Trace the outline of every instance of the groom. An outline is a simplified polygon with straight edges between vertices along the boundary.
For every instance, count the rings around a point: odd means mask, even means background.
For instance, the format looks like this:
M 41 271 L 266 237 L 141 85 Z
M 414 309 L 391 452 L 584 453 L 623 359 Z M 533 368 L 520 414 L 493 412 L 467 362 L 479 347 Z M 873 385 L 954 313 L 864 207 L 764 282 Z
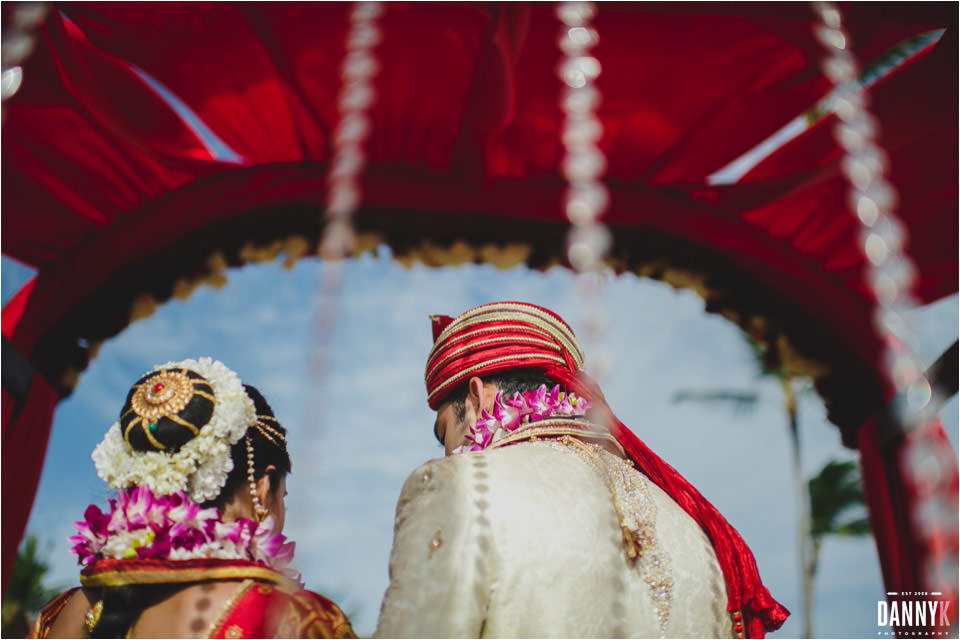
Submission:
M 433 432 L 444 445 L 448 457 L 426 463 L 408 477 L 398 502 L 389 578 L 376 637 L 760 637 L 780 626 L 788 614 L 760 582 L 754 558 L 739 534 L 684 478 L 647 448 L 610 411 L 597 384 L 582 372 L 583 354 L 572 331 L 558 315 L 528 303 L 500 302 L 478 306 L 454 318 L 433 316 L 434 343 L 425 366 L 428 403 L 438 413 Z

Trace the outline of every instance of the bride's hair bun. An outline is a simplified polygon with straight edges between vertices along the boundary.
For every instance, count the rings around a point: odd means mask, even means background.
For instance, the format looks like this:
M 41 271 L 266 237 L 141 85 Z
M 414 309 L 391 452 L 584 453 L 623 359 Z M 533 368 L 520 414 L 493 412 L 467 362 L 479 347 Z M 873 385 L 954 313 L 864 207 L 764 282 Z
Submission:
M 213 387 L 203 376 L 189 369 L 178 368 L 159 370 L 146 374 L 131 387 L 122 410 L 119 422 L 123 437 L 133 450 L 145 452 L 158 451 L 175 452 L 197 435 L 212 417 L 216 401 Z

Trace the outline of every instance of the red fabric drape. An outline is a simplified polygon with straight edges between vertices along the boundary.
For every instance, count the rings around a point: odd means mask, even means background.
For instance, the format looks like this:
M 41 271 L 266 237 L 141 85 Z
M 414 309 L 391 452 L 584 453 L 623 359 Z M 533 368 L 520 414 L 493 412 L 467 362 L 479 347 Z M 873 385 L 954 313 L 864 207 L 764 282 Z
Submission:
M 335 97 L 347 6 L 339 4 L 75 4 L 64 5 L 48 23 L 43 42 L 24 68 L 28 80 L 8 104 L 4 141 L 4 252 L 37 266 L 50 263 L 112 222 L 200 177 L 238 167 L 324 162 L 329 159 L 329 134 L 336 120 Z M 595 18 L 600 41 L 603 140 L 610 178 L 659 187 L 697 184 L 818 99 L 828 86 L 818 71 L 821 47 L 810 35 L 812 14 L 806 5 L 762 6 L 746 4 L 608 5 Z M 560 155 L 556 23 L 549 6 L 455 5 L 420 7 L 397 2 L 386 9 L 368 161 L 404 177 L 410 172 L 466 189 L 491 181 L 555 176 Z M 935 5 L 848 7 L 854 53 L 867 60 L 914 33 L 943 26 L 951 13 Z M 134 69 L 141 70 L 170 90 L 240 159 L 227 160 L 201 144 L 190 126 L 179 119 Z M 524 202 L 527 215 L 561 216 L 552 194 Z M 420 184 L 419 194 L 429 207 L 430 191 Z M 27 207 L 29 217 L 10 213 Z
M 42 462 L 45 455 L 54 410 L 59 399 L 54 390 L 41 375 L 35 374 L 31 380 L 28 393 L 21 407 L 5 388 L 2 393 L 3 411 L 5 421 L 2 442 L 2 474 L 3 497 L 2 506 L 2 578 L 3 594 L 28 520 L 42 469 Z M 7 423 L 8 415 L 12 416 L 12 423 Z

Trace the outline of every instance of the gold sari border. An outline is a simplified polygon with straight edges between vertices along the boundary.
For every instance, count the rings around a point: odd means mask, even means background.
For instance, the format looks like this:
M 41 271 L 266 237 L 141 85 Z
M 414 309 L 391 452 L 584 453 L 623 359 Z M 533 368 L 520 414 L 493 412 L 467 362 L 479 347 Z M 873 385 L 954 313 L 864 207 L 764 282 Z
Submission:
M 254 581 L 248 578 L 242 582 L 235 592 L 231 595 L 221 608 L 218 614 L 208 626 L 205 638 L 213 638 L 215 634 L 220 628 L 229 615 L 231 615 L 240 599 L 252 588 Z
M 301 588 L 297 582 L 269 568 L 257 566 L 240 567 L 236 566 L 226 567 L 192 568 L 180 568 L 170 567 L 151 569 L 118 569 L 85 573 L 81 573 L 80 582 L 85 587 L 113 587 L 134 584 L 149 584 L 199 582 L 213 580 L 251 579 L 275 583 L 282 589 L 294 592 Z

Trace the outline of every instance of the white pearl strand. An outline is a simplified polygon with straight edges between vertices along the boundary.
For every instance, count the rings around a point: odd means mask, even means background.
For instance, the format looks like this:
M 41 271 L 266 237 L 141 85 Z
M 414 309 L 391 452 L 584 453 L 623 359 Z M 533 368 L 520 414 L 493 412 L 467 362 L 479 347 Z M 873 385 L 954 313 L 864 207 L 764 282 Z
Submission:
M 844 151 L 842 169 L 850 184 L 848 203 L 860 224 L 859 240 L 867 261 L 866 282 L 876 299 L 872 322 L 883 344 L 884 373 L 895 391 L 894 406 L 897 420 L 906 437 L 904 457 L 907 480 L 920 496 L 912 515 L 914 529 L 931 551 L 927 566 L 922 568 L 927 587 L 951 593 L 957 583 L 957 555 L 943 542 L 956 535 L 954 519 L 957 509 L 952 481 L 955 464 L 953 453 L 931 435 L 931 420 L 936 417 L 937 402 L 919 360 L 903 339 L 910 330 L 907 316 L 917 303 L 910 291 L 916 272 L 912 259 L 904 250 L 908 231 L 895 213 L 896 197 L 894 188 L 884 177 L 888 159 L 875 143 L 876 123 L 867 108 L 864 90 L 857 80 L 857 63 L 848 47 L 849 39 L 843 27 L 841 14 L 832 2 L 813 2 L 813 9 L 820 21 L 814 28 L 815 37 L 827 50 L 822 71 L 836 86 L 833 95 L 833 109 L 839 121 L 834 132 L 835 138 Z
M 250 437 L 248 435 L 243 439 L 245 440 L 247 459 L 247 475 L 249 490 L 255 514 L 256 520 L 259 522 L 263 521 L 269 513 L 269 510 L 263 506 L 257 494 L 255 475 L 254 452 Z
M 382 37 L 376 21 L 384 9 L 379 2 L 360 2 L 351 6 L 350 17 L 351 26 L 346 41 L 346 52 L 341 69 L 342 82 L 338 98 L 339 120 L 333 132 L 333 155 L 328 176 L 327 206 L 325 213 L 326 222 L 320 249 L 322 258 L 336 261 L 345 257 L 354 246 L 355 236 L 352 224 L 352 217 L 361 200 L 360 180 L 365 162 L 364 145 L 372 128 L 368 112 L 375 100 L 375 89 L 372 81 L 380 67 L 373 50 Z
M 598 35 L 590 23 L 597 10 L 593 2 L 563 2 L 556 8 L 556 15 L 563 26 L 557 43 L 563 54 L 557 73 L 564 86 L 560 104 L 564 115 L 561 135 L 564 152 L 560 167 L 568 184 L 564 199 L 564 212 L 571 225 L 567 238 L 566 257 L 577 274 L 577 286 L 583 303 L 582 322 L 590 373 L 599 381 L 608 375 L 613 359 L 601 340 L 609 319 L 599 298 L 606 258 L 613 237 L 606 225 L 598 221 L 608 206 L 609 192 L 602 180 L 606 167 L 606 157 L 598 145 L 603 126 L 595 114 L 601 97 L 594 83 L 601 73 L 601 64 L 588 51 L 598 43 Z
M 45 2 L 12 3 L 10 26 L 5 25 L 2 36 L 2 75 L 0 75 L 0 96 L 4 102 L 17 93 L 23 82 L 23 70 L 21 65 L 33 51 L 36 45 L 36 31 L 49 12 L 49 4 Z
M 373 82 L 380 65 L 375 54 L 375 48 L 382 38 L 378 20 L 384 10 L 381 2 L 359 2 L 351 5 L 349 14 L 350 28 L 346 37 L 344 58 L 341 67 L 341 84 L 337 103 L 340 116 L 332 135 L 332 156 L 327 177 L 328 188 L 323 231 L 318 253 L 324 262 L 320 281 L 318 307 L 314 322 L 315 349 L 311 358 L 311 378 L 319 389 L 331 358 L 332 333 L 338 309 L 339 293 L 343 276 L 343 260 L 355 246 L 353 216 L 363 197 L 360 184 L 366 158 L 365 145 L 371 130 L 370 110 L 377 96 Z M 313 406 L 307 408 L 307 420 L 312 421 L 320 412 Z

